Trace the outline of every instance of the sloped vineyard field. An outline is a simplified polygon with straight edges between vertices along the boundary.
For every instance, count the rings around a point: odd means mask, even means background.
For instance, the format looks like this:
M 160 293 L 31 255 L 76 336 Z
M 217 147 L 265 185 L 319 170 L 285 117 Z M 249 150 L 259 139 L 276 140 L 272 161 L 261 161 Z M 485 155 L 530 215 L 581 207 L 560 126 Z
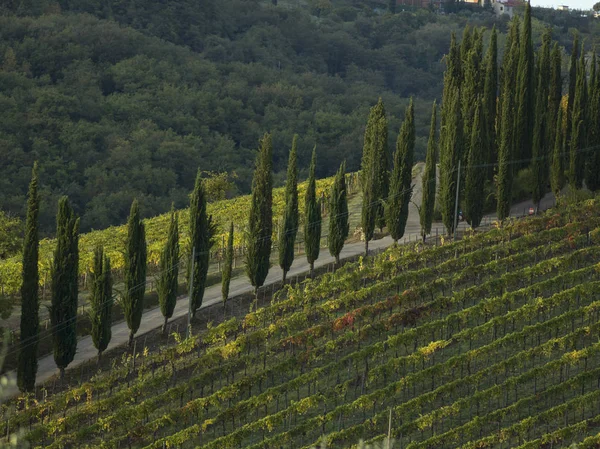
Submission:
M 0 436 L 22 427 L 32 447 L 65 448 L 191 448 L 232 449 L 309 448 L 325 439 L 329 448 L 353 447 L 359 440 L 380 441 L 387 435 L 390 417 L 394 448 L 420 449 L 540 448 L 565 447 L 577 442 L 587 448 L 600 446 L 600 200 L 590 200 L 463 238 L 455 243 L 395 246 L 378 255 L 347 264 L 336 271 L 279 291 L 269 305 L 223 322 L 177 344 L 139 355 L 134 365 L 125 359 L 79 386 L 34 402 L 14 413 L 14 404 L 4 405 L 0 422 Z

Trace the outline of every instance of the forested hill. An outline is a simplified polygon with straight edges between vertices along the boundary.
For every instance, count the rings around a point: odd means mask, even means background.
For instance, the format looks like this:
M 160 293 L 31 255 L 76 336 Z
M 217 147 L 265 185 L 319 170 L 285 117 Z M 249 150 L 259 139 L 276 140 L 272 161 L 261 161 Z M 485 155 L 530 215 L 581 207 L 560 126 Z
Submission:
M 443 61 L 452 29 L 460 33 L 465 24 L 506 29 L 507 21 L 479 8 L 444 17 L 424 10 L 391 15 L 367 2 L 346 0 L 280 1 L 278 6 L 259 0 L 59 0 L 15 0 L 3 3 L 0 28 L 0 209 L 22 215 L 31 165 L 38 158 L 42 193 L 41 227 L 46 234 L 54 229 L 54 211 L 59 195 L 68 194 L 82 220 L 82 230 L 103 228 L 124 221 L 133 197 L 138 197 L 145 217 L 167 211 L 173 201 L 178 208 L 186 205 L 196 169 L 233 172 L 238 191 L 248 192 L 257 139 L 266 131 L 274 132 L 274 167 L 281 180 L 293 133 L 299 133 L 299 167 L 305 171 L 312 146 L 318 144 L 318 176 L 330 175 L 344 157 L 351 171 L 359 167 L 364 126 L 370 106 L 383 96 L 390 122 L 389 145 L 393 144 L 408 95 L 416 97 L 417 159 L 423 159 L 431 101 L 441 95 Z M 570 26 L 590 33 L 599 26 L 590 20 L 564 16 L 554 38 L 568 46 Z M 544 24 L 536 22 L 534 31 L 539 35 Z

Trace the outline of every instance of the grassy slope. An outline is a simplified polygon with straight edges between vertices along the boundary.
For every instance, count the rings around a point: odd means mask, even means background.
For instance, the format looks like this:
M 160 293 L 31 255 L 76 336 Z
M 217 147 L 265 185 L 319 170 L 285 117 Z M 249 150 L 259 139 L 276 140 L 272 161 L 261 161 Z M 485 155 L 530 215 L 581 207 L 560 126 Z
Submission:
M 335 273 L 287 290 L 255 312 L 225 322 L 180 345 L 141 355 L 133 373 L 130 359 L 115 363 L 112 370 L 13 417 L 11 427 L 32 421 L 31 441 L 34 445 L 96 447 L 167 447 L 258 448 L 310 446 L 326 434 L 332 447 L 347 447 L 362 438 L 378 438 L 386 432 L 391 407 L 394 437 L 405 447 L 498 447 L 515 446 L 552 434 L 563 445 L 593 435 L 600 411 L 596 385 L 600 372 L 600 357 L 597 292 L 600 284 L 596 262 L 600 254 L 598 233 L 600 202 L 596 200 L 565 210 L 532 218 L 448 245 L 427 248 L 397 247 L 369 260 L 349 264 Z

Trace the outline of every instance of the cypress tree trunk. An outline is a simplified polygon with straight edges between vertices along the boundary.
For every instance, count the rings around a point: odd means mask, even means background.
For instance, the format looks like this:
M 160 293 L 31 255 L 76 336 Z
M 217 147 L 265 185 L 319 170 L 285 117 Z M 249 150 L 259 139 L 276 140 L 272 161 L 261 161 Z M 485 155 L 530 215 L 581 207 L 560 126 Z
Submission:
M 546 30 L 542 38 L 543 43 L 539 53 L 538 76 L 535 122 L 533 144 L 531 169 L 533 180 L 533 186 L 532 199 L 538 211 L 541 200 L 546 192 L 546 188 L 548 181 L 549 170 L 548 161 L 549 152 L 546 140 L 547 132 L 546 128 L 548 120 L 547 109 L 549 91 L 548 86 L 548 80 L 551 76 L 550 63 L 550 51 L 551 35 L 549 30 Z
M 38 286 L 39 282 L 38 263 L 39 240 L 38 235 L 38 221 L 40 200 L 38 190 L 37 161 L 33 166 L 31 180 L 29 186 L 24 240 L 23 244 L 21 300 L 20 345 L 19 349 L 17 373 L 17 384 L 21 392 L 29 392 L 34 391 L 38 365 L 37 356 L 39 333 L 39 309 Z
M 586 83 L 587 78 L 585 62 L 585 55 L 582 48 L 580 61 L 577 76 L 575 96 L 572 113 L 572 125 L 570 147 L 569 182 L 572 187 L 579 189 L 582 187 L 584 175 L 584 160 L 580 150 L 585 146 L 585 139 L 586 133 L 585 129 L 587 88 Z
M 348 209 L 346 184 L 345 179 L 345 162 L 340 165 L 331 189 L 330 200 L 330 210 L 329 233 L 328 244 L 330 254 L 335 257 L 336 262 L 336 266 L 339 266 L 339 255 L 349 234 Z
M 138 201 L 135 199 L 133 200 L 128 220 L 124 270 L 125 274 L 125 291 L 123 297 L 123 308 L 126 321 L 130 331 L 128 345 L 132 345 L 134 336 L 139 328 L 143 311 L 146 280 L 147 250 L 145 235 L 145 227 L 140 216 Z
M 279 238 L 279 264 L 283 272 L 283 283 L 285 283 L 286 276 L 292 265 L 294 258 L 294 247 L 297 234 L 299 218 L 298 205 L 297 174 L 296 151 L 298 135 L 294 135 L 288 163 L 285 196 L 286 204 L 283 217 L 283 224 Z
M 307 260 L 310 265 L 310 276 L 313 277 L 314 271 L 314 262 L 318 259 L 320 251 L 321 229 L 322 222 L 321 211 L 321 206 L 317 200 L 316 195 L 316 181 L 315 177 L 316 159 L 316 146 L 313 150 L 309 171 L 308 185 L 305 193 L 304 228 L 305 251 Z
M 430 129 L 426 157 L 424 174 L 422 180 L 422 203 L 419 211 L 420 215 L 421 234 L 425 243 L 426 235 L 431 234 L 432 223 L 435 203 L 436 187 L 436 170 L 437 154 L 436 135 L 437 119 L 436 115 L 437 108 L 435 100 L 432 109 Z
M 78 287 L 78 265 L 79 257 L 78 242 L 79 220 L 75 215 L 69 203 L 68 198 L 64 196 L 59 200 L 57 218 L 56 247 L 51 271 L 52 285 L 52 298 L 50 310 L 50 317 L 52 329 L 54 353 L 54 359 L 63 379 L 65 369 L 73 359 L 76 353 L 77 341 L 76 327 L 77 321 Z
M 107 348 L 112 336 L 112 310 L 113 304 L 112 287 L 113 283 L 110 263 L 110 259 L 105 255 L 102 247 L 96 247 L 94 255 L 94 261 L 93 272 L 91 276 L 90 301 L 90 318 L 92 326 L 91 333 L 92 340 L 95 347 L 98 351 L 98 364 L 100 362 L 103 351 Z
M 556 198 L 558 198 L 565 182 L 564 175 L 564 168 L 563 164 L 564 156 L 564 141 L 565 137 L 563 131 L 563 112 L 562 108 L 559 108 L 556 123 L 555 139 L 553 151 L 551 171 L 551 188 Z
M 255 171 L 252 186 L 252 196 L 248 230 L 246 236 L 247 247 L 246 262 L 246 273 L 251 283 L 255 288 L 255 295 L 263 284 L 270 268 L 270 258 L 272 242 L 272 140 L 270 134 L 265 134 L 260 142 Z
M 162 252 L 159 265 L 160 273 L 157 284 L 157 288 L 160 308 L 164 319 L 164 324 L 162 328 L 163 336 L 166 332 L 166 328 L 168 319 L 172 318 L 177 299 L 179 266 L 179 242 L 178 217 L 172 204 L 169 228 L 168 233 L 168 237 Z
M 459 88 L 455 87 L 449 98 L 450 102 L 447 106 L 446 128 L 444 132 L 445 136 L 444 142 L 445 146 L 440 149 L 441 153 L 440 158 L 440 206 L 442 214 L 442 219 L 449 235 L 454 232 L 455 210 L 457 189 L 458 163 L 462 155 L 463 141 L 462 133 L 463 129 L 460 103 L 461 105 Z
M 479 226 L 482 218 L 485 201 L 484 190 L 485 176 L 486 174 L 484 169 L 485 159 L 483 136 L 483 112 L 484 106 L 479 100 L 476 105 L 474 120 L 472 128 L 471 143 L 468 161 L 466 169 L 465 204 L 465 211 L 466 219 L 473 229 Z
M 405 112 L 405 117 L 399 132 L 394 157 L 394 165 L 391 180 L 390 196 L 386 204 L 386 215 L 388 229 L 395 243 L 404 235 L 408 214 L 408 209 L 412 194 L 412 171 L 415 141 L 414 107 L 412 97 Z
M 497 216 L 500 221 L 505 220 L 510 214 L 510 209 L 512 198 L 513 168 L 511 161 L 515 152 L 514 148 L 515 142 L 515 112 L 516 96 L 514 89 L 516 74 L 519 58 L 519 26 L 518 19 L 516 16 L 513 20 L 509 36 L 512 47 L 506 49 L 507 53 L 503 65 L 504 70 L 502 92 L 501 134 L 500 139 L 497 184 Z
M 489 47 L 485 59 L 485 77 L 483 99 L 483 132 L 485 161 L 490 164 L 494 164 L 497 159 L 496 140 L 496 115 L 497 101 L 498 79 L 497 52 L 497 33 L 495 25 L 492 30 Z M 487 176 L 490 181 L 493 177 L 493 165 L 491 165 L 487 172 Z
M 190 205 L 190 255 L 195 247 L 196 259 L 194 265 L 194 271 L 192 291 L 192 316 L 195 317 L 197 310 L 201 307 L 205 290 L 208 270 L 210 259 L 210 250 L 212 246 L 215 229 L 212 218 L 207 212 L 207 200 L 203 182 L 201 178 L 201 172 L 198 170 L 194 188 L 191 196 Z
M 234 225 L 231 221 L 230 228 L 228 237 L 227 246 L 225 257 L 225 262 L 222 275 L 222 294 L 223 304 L 227 301 L 229 294 L 229 290 L 232 273 L 233 264 L 234 248 Z
M 525 9 L 522 32 L 520 43 L 517 73 L 517 89 L 516 104 L 517 114 L 515 128 L 515 155 L 524 160 L 520 167 L 525 167 L 529 166 L 532 154 L 532 150 L 534 119 L 535 86 L 534 79 L 534 61 L 532 40 L 531 19 L 531 5 L 527 3 Z
M 579 37 L 576 31 L 573 38 L 573 46 L 570 59 L 568 101 L 567 103 L 565 137 L 565 147 L 570 148 L 571 135 L 573 126 L 573 110 L 575 99 L 578 70 L 579 46 Z

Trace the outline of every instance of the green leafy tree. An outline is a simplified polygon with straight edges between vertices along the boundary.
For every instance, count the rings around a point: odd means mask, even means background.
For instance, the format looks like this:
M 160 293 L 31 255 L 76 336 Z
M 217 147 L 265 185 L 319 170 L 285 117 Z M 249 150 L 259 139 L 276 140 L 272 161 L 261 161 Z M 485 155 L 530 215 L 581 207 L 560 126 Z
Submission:
M 572 112 L 571 133 L 571 140 L 569 144 L 570 152 L 569 177 L 569 182 L 572 187 L 579 189 L 582 187 L 584 175 L 584 160 L 580 150 L 585 146 L 585 139 L 586 133 L 585 129 L 587 86 L 587 77 L 585 61 L 585 55 L 582 49 L 577 75 L 577 80 Z
M 497 33 L 495 25 L 491 32 L 490 43 L 485 58 L 484 64 L 485 68 L 485 77 L 483 95 L 483 133 L 482 133 L 484 144 L 483 150 L 485 157 L 485 161 L 490 164 L 496 162 L 496 122 L 497 100 L 498 81 L 497 46 Z M 487 176 L 491 179 L 493 172 L 493 167 L 491 164 Z
M 339 266 L 340 261 L 339 256 L 349 233 L 349 219 L 348 210 L 347 191 L 345 177 L 345 163 L 342 163 L 337 172 L 335 179 L 331 188 L 330 201 L 330 213 L 329 228 L 328 245 L 330 254 L 335 257 L 336 265 Z
M 431 120 L 424 173 L 422 180 L 422 203 L 419 210 L 420 216 L 421 233 L 424 241 L 427 235 L 431 233 L 436 193 L 436 177 L 437 149 L 436 135 L 437 119 L 437 106 L 435 100 L 432 107 Z
M 556 131 L 558 127 L 556 122 L 562 97 L 562 83 L 563 83 L 561 70 L 562 64 L 562 55 L 558 44 L 556 41 L 553 45 L 550 56 L 550 70 L 551 70 L 548 89 L 548 103 L 547 116 L 548 120 L 547 129 L 547 137 L 546 141 L 549 146 L 554 144 Z
M 578 71 L 579 47 L 579 36 L 577 32 L 575 32 L 573 38 L 573 44 L 569 67 L 569 86 L 567 102 L 565 137 L 565 145 L 570 148 L 571 135 L 573 127 L 572 123 L 573 121 L 573 109 L 575 100 Z
M 321 229 L 322 222 L 321 211 L 321 206 L 316 197 L 316 181 L 315 177 L 316 159 L 316 147 L 313 149 L 309 171 L 308 185 L 305 193 L 304 226 L 304 237 L 306 258 L 310 266 L 311 279 L 314 273 L 314 262 L 318 259 L 320 251 Z
M 204 295 L 210 259 L 210 250 L 212 246 L 215 227 L 211 217 L 207 212 L 207 198 L 200 170 L 198 170 L 193 191 L 190 200 L 190 255 L 195 248 L 195 255 L 191 306 L 192 314 L 195 318 L 196 311 L 201 307 Z
M 178 216 L 174 209 L 174 205 L 172 205 L 167 240 L 162 251 L 159 266 L 160 271 L 157 286 L 158 295 L 161 312 L 164 318 L 164 323 L 162 328 L 163 336 L 166 332 L 168 321 L 173 315 L 177 300 L 179 267 L 179 235 Z
M 600 117 L 600 73 L 596 67 L 596 56 L 594 51 L 592 63 L 593 71 L 591 69 L 590 82 L 590 87 L 588 96 L 590 103 L 588 110 L 588 146 L 593 148 L 600 146 L 600 120 L 597 119 Z M 600 190 L 600 151 L 592 151 L 586 158 L 586 173 L 585 180 L 587 188 L 594 192 Z
M 22 268 L 21 303 L 20 343 L 17 372 L 17 382 L 19 389 L 23 392 L 30 392 L 34 390 L 38 365 L 37 356 L 39 333 L 39 307 L 38 286 L 39 282 L 38 263 L 39 242 L 38 229 L 38 223 L 40 200 L 38 189 L 37 161 L 33 167 L 29 188 L 27 206 L 27 214 L 25 228 L 25 235 L 23 243 Z
M 23 226 L 21 220 L 15 216 L 11 216 L 3 211 L 0 211 L 0 260 L 8 258 L 18 253 L 18 252 L 22 247 L 22 236 Z
M 285 206 L 283 218 L 283 224 L 280 231 L 279 242 L 279 264 L 283 273 L 283 282 L 285 283 L 287 273 L 290 269 L 294 259 L 294 247 L 297 234 L 299 219 L 298 203 L 297 172 L 297 144 L 298 136 L 294 135 L 288 163 L 285 193 Z
M 147 255 L 147 247 L 145 235 L 145 227 L 140 216 L 138 201 L 135 198 L 131 206 L 130 213 L 127 225 L 127 235 L 124 265 L 125 281 L 124 279 L 125 289 L 122 300 L 125 319 L 130 330 L 129 337 L 129 345 L 132 345 L 134 336 L 140 325 L 144 307 L 144 300 L 146 281 Z
M 265 134 L 260 141 L 252 187 L 251 205 L 248 229 L 246 236 L 246 273 L 252 285 L 255 289 L 255 295 L 259 294 L 258 290 L 264 283 L 270 267 L 270 258 L 272 242 L 272 139 L 270 134 Z
M 74 358 L 77 346 L 77 336 L 78 270 L 79 252 L 78 248 L 79 220 L 75 215 L 67 197 L 63 195 L 58 204 L 56 239 L 57 244 L 51 269 L 52 289 L 50 312 L 50 318 L 52 329 L 54 358 L 62 379 L 66 368 Z
M 234 225 L 231 221 L 230 228 L 227 242 L 227 246 L 225 255 L 225 259 L 222 276 L 222 294 L 223 304 L 227 301 L 229 295 L 229 291 L 232 273 L 233 266 L 234 248 Z
M 538 78 L 536 93 L 536 103 L 534 133 L 531 166 L 533 191 L 532 192 L 532 200 L 536 206 L 536 210 L 539 210 L 540 203 L 545 193 L 549 175 L 549 146 L 546 140 L 547 135 L 548 111 L 547 112 L 549 91 L 548 84 L 551 75 L 550 58 L 551 32 L 548 28 L 544 33 L 542 39 L 542 46 L 539 51 Z
M 499 220 L 503 221 L 509 216 L 512 198 L 513 170 L 512 158 L 515 153 L 515 116 L 516 94 L 515 90 L 516 72 L 519 65 L 519 25 L 518 18 L 514 17 L 509 35 L 511 46 L 507 48 L 503 63 L 502 105 L 500 130 L 501 130 L 498 154 L 497 193 L 497 215 Z
M 554 134 L 555 140 L 553 148 L 552 161 L 550 177 L 551 187 L 552 191 L 557 199 L 560 195 L 560 193 L 564 186 L 565 182 L 563 160 L 564 162 L 564 146 L 565 138 L 563 130 L 563 108 L 558 108 L 558 115 L 555 126 L 557 128 Z
M 516 106 L 517 112 L 515 126 L 515 149 L 520 158 L 524 160 L 522 167 L 528 166 L 532 155 L 532 150 L 534 119 L 535 93 L 534 66 L 534 59 L 532 39 L 531 14 L 531 6 L 528 2 L 525 7 L 525 11 L 520 42 L 519 55 L 517 70 L 517 87 Z
M 90 307 L 91 335 L 93 343 L 98 352 L 98 362 L 99 364 L 103 353 L 107 348 L 112 336 L 112 318 L 113 298 L 112 291 L 113 283 L 111 269 L 110 258 L 106 256 L 102 247 L 97 247 L 94 252 L 94 261 L 93 272 L 91 277 L 90 300 Z
M 400 129 L 396 145 L 396 150 L 394 156 L 394 165 L 391 177 L 390 195 L 386 205 L 386 210 L 387 226 L 391 236 L 396 243 L 404 234 L 409 212 L 409 205 L 412 195 L 412 172 L 414 153 L 415 137 L 414 107 L 412 97 L 405 111 L 405 117 Z
M 480 225 L 483 215 L 485 202 L 484 187 L 486 174 L 484 167 L 486 159 L 483 136 L 485 131 L 483 129 L 483 111 L 484 107 L 481 101 L 477 101 L 472 129 L 470 150 L 466 169 L 465 203 L 465 216 L 472 228 L 476 228 Z
M 446 112 L 447 116 L 444 143 L 444 147 L 440 147 L 440 207 L 442 214 L 442 220 L 448 233 L 452 234 L 454 230 L 456 196 L 458 185 L 458 167 L 463 151 L 463 126 L 462 122 L 460 92 L 459 88 L 455 87 L 450 99 Z

